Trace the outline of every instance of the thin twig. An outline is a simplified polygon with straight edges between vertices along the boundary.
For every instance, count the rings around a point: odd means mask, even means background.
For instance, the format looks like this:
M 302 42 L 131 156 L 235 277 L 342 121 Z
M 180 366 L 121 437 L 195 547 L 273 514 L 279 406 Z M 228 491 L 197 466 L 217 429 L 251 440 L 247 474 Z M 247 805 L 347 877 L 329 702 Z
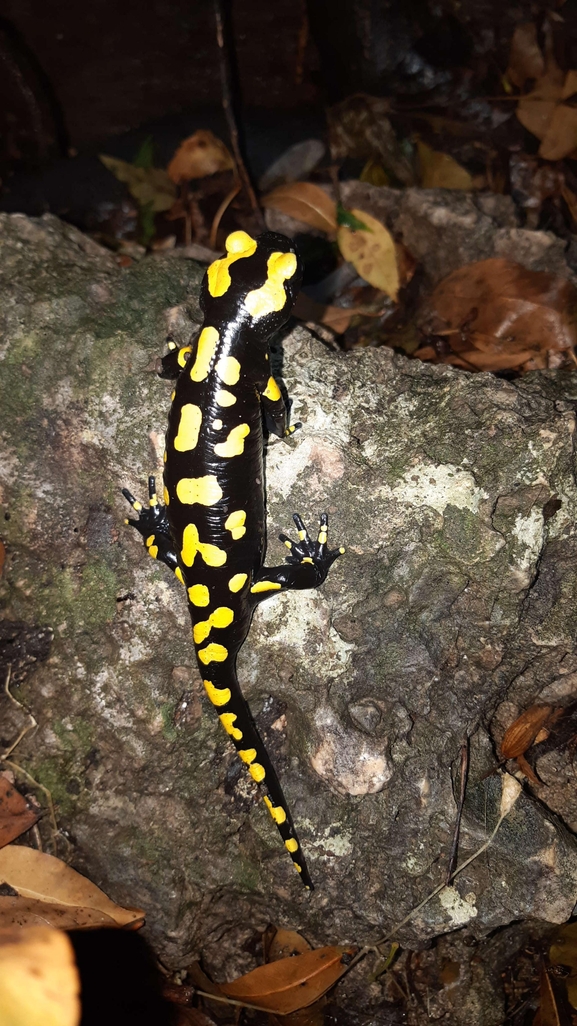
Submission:
M 36 728 L 38 724 L 34 717 L 25 706 L 14 697 L 10 690 L 10 685 L 12 665 L 11 663 L 8 668 L 4 686 L 4 691 L 8 698 L 18 709 L 23 710 L 29 718 L 29 722 L 26 726 L 22 728 L 17 738 L 0 756 L 0 761 L 6 761 L 11 754 L 18 746 L 27 733 Z
M 227 25 L 222 0 L 213 0 L 220 67 L 222 95 L 222 103 L 227 122 L 236 168 L 237 175 L 248 196 L 255 218 L 258 223 L 259 228 L 264 228 L 264 220 L 246 167 L 243 158 L 239 131 L 234 109 L 232 83 L 230 34 L 227 30 Z
M 347 969 L 348 973 L 355 965 L 371 951 L 378 952 L 379 948 L 386 943 L 426 905 L 438 894 L 446 888 L 452 880 L 487 850 L 493 841 L 500 827 L 513 806 L 514 801 L 501 812 L 493 830 L 485 842 L 468 858 L 456 868 L 448 882 L 442 882 L 418 904 L 410 910 L 408 914 L 399 922 L 393 926 L 387 934 L 374 944 L 363 947 L 352 960 Z M 377 970 L 374 975 L 378 975 Z
M 462 815 L 465 797 L 467 780 L 469 765 L 469 745 L 468 738 L 461 744 L 460 755 L 460 787 L 456 818 L 453 839 L 448 863 L 446 879 L 446 885 L 448 886 L 454 873 L 457 863 L 459 838 Z
M 209 239 L 209 246 L 214 249 L 216 246 L 216 238 L 221 219 L 229 205 L 242 188 L 240 182 L 236 182 L 234 186 L 223 200 L 218 209 L 214 217 L 211 228 Z
M 54 834 L 54 844 L 58 833 L 58 827 L 51 793 L 45 786 L 40 783 L 29 773 L 17 764 L 11 761 L 9 757 L 15 750 L 27 733 L 36 728 L 38 724 L 31 712 L 25 706 L 13 696 L 10 690 L 11 671 L 12 667 L 10 663 L 7 673 L 4 686 L 4 691 L 11 702 L 17 707 L 25 712 L 29 718 L 29 722 L 20 732 L 16 739 L 0 756 L 0 764 L 10 767 L 15 773 L 20 774 L 32 785 L 45 793 Z

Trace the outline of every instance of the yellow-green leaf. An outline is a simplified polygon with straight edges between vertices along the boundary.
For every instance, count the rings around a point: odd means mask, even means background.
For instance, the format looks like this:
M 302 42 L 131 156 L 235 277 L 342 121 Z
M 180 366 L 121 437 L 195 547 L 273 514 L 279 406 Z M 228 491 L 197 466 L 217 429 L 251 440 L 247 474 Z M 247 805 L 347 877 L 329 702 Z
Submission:
M 384 225 L 365 211 L 353 209 L 352 214 L 366 225 L 371 231 L 355 230 L 342 226 L 338 229 L 337 239 L 340 250 L 345 259 L 352 263 L 362 278 L 374 287 L 384 292 L 396 302 L 400 283 L 400 278 L 394 239 Z
M 131 194 L 141 207 L 151 203 L 153 212 L 168 210 L 174 203 L 176 196 L 176 186 L 165 170 L 157 168 L 141 168 L 122 160 L 106 155 L 100 155 L 99 159 L 115 176 L 119 180 L 126 183 Z
M 448 154 L 436 151 L 420 140 L 417 140 L 417 148 L 421 178 L 421 187 L 426 188 L 442 188 L 469 191 L 473 188 L 473 179 L 469 172 Z

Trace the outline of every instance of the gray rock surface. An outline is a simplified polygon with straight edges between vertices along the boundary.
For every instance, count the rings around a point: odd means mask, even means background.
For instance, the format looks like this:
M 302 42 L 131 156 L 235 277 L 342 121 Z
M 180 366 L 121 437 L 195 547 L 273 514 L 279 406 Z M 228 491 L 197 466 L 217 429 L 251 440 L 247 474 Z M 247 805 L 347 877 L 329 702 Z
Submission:
M 145 555 L 137 537 L 123 527 L 122 485 L 143 496 L 148 472 L 159 472 L 170 383 L 158 381 L 153 369 L 167 330 L 181 343 L 199 316 L 196 299 L 201 270 L 193 262 L 153 257 L 122 271 L 112 256 L 54 218 L 0 217 L 0 265 L 2 269 L 1 494 L 8 562 L 0 590 L 6 618 L 53 627 L 52 653 L 18 692 L 40 724 L 19 746 L 16 759 L 52 792 L 70 847 L 59 849 L 119 901 L 147 909 L 149 932 L 166 961 L 178 965 L 202 951 L 208 966 L 229 976 L 254 965 L 242 944 L 269 921 L 298 928 L 317 944 L 375 941 L 442 882 L 453 834 L 460 743 L 471 736 L 471 767 L 459 853 L 463 861 L 484 842 L 498 820 L 501 786 L 489 732 L 494 712 L 507 700 L 521 709 L 557 687 L 570 702 L 577 680 L 575 410 L 577 375 L 546 372 L 510 382 L 405 360 L 385 348 L 335 355 L 297 326 L 276 356 L 303 429 L 287 443 L 272 440 L 266 458 L 270 562 L 282 556 L 276 536 L 297 509 L 310 524 L 328 508 L 333 542 L 348 548 L 318 592 L 275 596 L 260 607 L 239 662 L 239 677 L 284 783 L 317 888 L 306 896 L 263 806 L 203 696 L 194 661 L 186 606 L 177 581 Z M 412 947 L 464 926 L 477 937 L 520 918 L 561 922 L 569 916 L 577 896 L 577 850 L 574 838 L 544 805 L 524 791 L 488 849 L 404 928 L 399 938 Z

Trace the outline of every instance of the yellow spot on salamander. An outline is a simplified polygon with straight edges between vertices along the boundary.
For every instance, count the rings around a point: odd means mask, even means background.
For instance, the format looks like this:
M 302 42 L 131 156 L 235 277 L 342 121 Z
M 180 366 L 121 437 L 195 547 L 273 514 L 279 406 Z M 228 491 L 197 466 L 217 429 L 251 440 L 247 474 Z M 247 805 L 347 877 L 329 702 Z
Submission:
M 196 404 L 188 403 L 182 407 L 179 425 L 177 434 L 174 440 L 174 448 L 181 452 L 193 450 L 196 446 L 198 441 L 199 433 L 202 422 L 202 411 Z
M 232 393 L 225 389 L 220 389 L 216 392 L 215 397 L 217 404 L 223 407 L 229 407 L 235 404 L 237 400 L 236 397 Z
M 222 645 L 214 643 L 210 643 L 206 648 L 198 651 L 198 657 L 206 666 L 211 662 L 222 662 L 226 660 L 228 656 L 228 650 Z
M 293 864 L 298 873 L 302 873 L 302 866 L 300 866 L 297 862 L 293 860 Z
M 216 371 L 220 379 L 226 384 L 230 386 L 237 384 L 239 380 L 241 367 L 239 361 L 234 357 L 228 356 L 220 358 L 216 365 Z
M 164 486 L 163 493 L 163 497 L 164 503 L 167 507 L 169 505 L 170 499 L 169 493 L 167 488 L 165 487 Z
M 288 300 L 284 286 L 284 281 L 290 278 L 295 274 L 297 267 L 297 260 L 295 255 L 291 253 L 273 252 L 269 258 L 267 264 L 267 279 L 262 287 L 256 290 L 249 292 L 245 298 L 244 305 L 254 319 L 258 319 L 271 313 L 282 310 Z
M 171 393 L 170 398 L 172 403 L 174 400 L 176 395 L 176 391 L 174 389 Z
M 167 461 L 167 454 L 166 449 L 163 454 L 163 462 L 166 463 Z
M 218 716 L 227 733 L 233 737 L 237 741 L 242 739 L 243 735 L 241 730 L 233 725 L 237 719 L 237 715 L 232 713 L 225 713 Z
M 256 758 L 257 754 L 256 749 L 252 748 L 247 750 L 239 750 L 238 754 L 244 763 L 250 764 L 253 763 Z
M 149 501 L 149 507 L 154 507 L 158 505 L 158 500 L 156 492 L 155 492 L 150 496 Z
M 215 356 L 217 344 L 219 339 L 219 332 L 213 327 L 209 326 L 204 328 L 201 333 L 198 340 L 196 358 L 190 372 L 190 379 L 195 382 L 200 382 L 206 379 L 210 370 L 210 366 Z
M 154 542 L 155 537 L 154 534 L 153 534 L 146 538 L 145 543 L 145 544 L 147 548 L 151 546 Z
M 183 369 L 187 362 L 187 358 L 188 354 L 190 354 L 192 350 L 192 346 L 185 346 L 180 349 L 177 357 L 177 361 L 180 367 Z
M 211 506 L 220 500 L 223 494 L 222 490 L 215 475 L 206 475 L 199 478 L 184 478 L 179 481 L 176 487 L 176 493 L 179 501 L 185 504 L 191 504 L 198 503 L 207 506 Z
M 281 584 L 277 582 L 265 581 L 261 581 L 256 583 L 251 587 L 250 591 L 254 594 L 260 593 L 268 591 L 281 590 Z
M 209 267 L 207 272 L 209 293 L 214 297 L 219 297 L 225 294 L 231 283 L 229 267 L 236 260 L 252 256 L 257 249 L 257 241 L 243 231 L 235 231 L 228 236 L 225 242 L 227 256 L 213 262 Z
M 244 452 L 244 438 L 249 434 L 250 430 L 249 426 L 243 423 L 237 426 L 230 431 L 225 442 L 221 443 L 217 443 L 214 447 L 215 454 L 221 457 L 230 458 L 240 455 Z
M 211 681 L 204 680 L 203 683 L 208 696 L 212 704 L 219 707 L 227 704 L 231 698 L 231 692 L 229 688 L 218 689 Z
M 177 566 L 174 571 L 175 575 L 182 585 L 183 583 L 184 585 L 184 580 L 181 568 Z
M 152 545 L 148 547 L 148 552 L 151 557 L 155 559 L 157 558 L 158 552 L 158 546 L 154 545 Z
M 191 603 L 198 607 L 205 607 L 209 605 L 210 600 L 210 596 L 208 587 L 202 584 L 197 584 L 188 588 L 188 596 Z
M 276 382 L 273 376 L 269 377 L 267 385 L 262 395 L 272 401 L 278 401 L 281 397 L 281 393 L 277 383 Z
M 213 429 L 218 431 L 222 429 L 223 425 L 223 423 L 221 419 L 217 418 L 212 423 L 212 427 Z
M 246 582 L 248 577 L 247 573 L 239 573 L 230 578 L 228 584 L 229 590 L 234 593 L 236 593 L 240 591 Z
M 243 537 L 246 532 L 245 522 L 246 520 L 246 512 L 243 510 L 239 510 L 230 514 L 225 522 L 225 529 L 230 531 L 232 536 L 233 540 L 238 540 Z
M 298 843 L 295 839 L 290 839 L 285 842 L 285 846 L 288 851 L 292 853 L 296 852 L 298 849 Z
M 308 563 L 314 565 L 314 562 L 312 558 L 308 557 L 304 557 L 301 561 L 301 563 Z
M 249 766 L 249 771 L 254 780 L 258 783 L 262 782 L 266 775 L 264 767 L 258 763 L 254 763 Z
M 320 531 L 318 537 L 318 543 L 323 545 L 326 544 L 328 535 L 326 529 Z
M 287 818 L 285 810 L 279 806 L 274 806 L 269 797 L 265 795 L 264 797 L 264 801 L 274 821 L 279 825 L 285 822 Z
M 233 610 L 228 607 L 217 607 L 209 616 L 207 620 L 197 622 L 193 628 L 193 636 L 195 644 L 201 644 L 209 635 L 213 627 L 218 628 L 224 628 L 229 626 L 233 621 L 234 617 Z
M 227 553 L 212 544 L 200 542 L 199 538 L 198 529 L 195 524 L 190 524 L 185 527 L 183 534 L 183 541 L 181 553 L 182 560 L 186 566 L 190 567 L 193 565 L 197 552 L 200 553 L 202 559 L 207 565 L 215 567 L 225 565 L 227 558 Z

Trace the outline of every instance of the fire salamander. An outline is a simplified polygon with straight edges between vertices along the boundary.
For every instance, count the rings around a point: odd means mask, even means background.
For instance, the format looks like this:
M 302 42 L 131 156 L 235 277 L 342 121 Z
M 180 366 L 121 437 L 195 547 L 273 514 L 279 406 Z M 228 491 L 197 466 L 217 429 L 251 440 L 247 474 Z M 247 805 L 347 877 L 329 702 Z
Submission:
M 205 319 L 196 344 L 177 349 L 173 342 L 160 375 L 177 379 L 169 417 L 164 458 L 164 505 L 157 500 L 154 477 L 149 478 L 149 507 L 145 510 L 126 488 L 123 493 L 139 517 L 127 520 L 142 536 L 149 554 L 167 564 L 186 588 L 197 660 L 208 696 L 253 779 L 261 786 L 263 798 L 307 890 L 313 886 L 283 791 L 239 686 L 236 673 L 236 657 L 248 633 L 254 608 L 262 599 L 285 590 L 319 587 L 342 549 L 327 549 L 328 516 L 323 513 L 316 542 L 310 539 L 299 515 L 294 515 L 299 541 L 279 535 L 289 551 L 284 566 L 264 567 L 265 527 L 263 472 L 263 414 L 266 428 L 282 438 L 290 434 L 285 403 L 270 369 L 269 339 L 289 318 L 301 281 L 301 267 L 291 241 L 271 231 L 256 238 L 237 230 L 226 238 L 226 256 L 211 263 L 203 280 L 200 300 Z

